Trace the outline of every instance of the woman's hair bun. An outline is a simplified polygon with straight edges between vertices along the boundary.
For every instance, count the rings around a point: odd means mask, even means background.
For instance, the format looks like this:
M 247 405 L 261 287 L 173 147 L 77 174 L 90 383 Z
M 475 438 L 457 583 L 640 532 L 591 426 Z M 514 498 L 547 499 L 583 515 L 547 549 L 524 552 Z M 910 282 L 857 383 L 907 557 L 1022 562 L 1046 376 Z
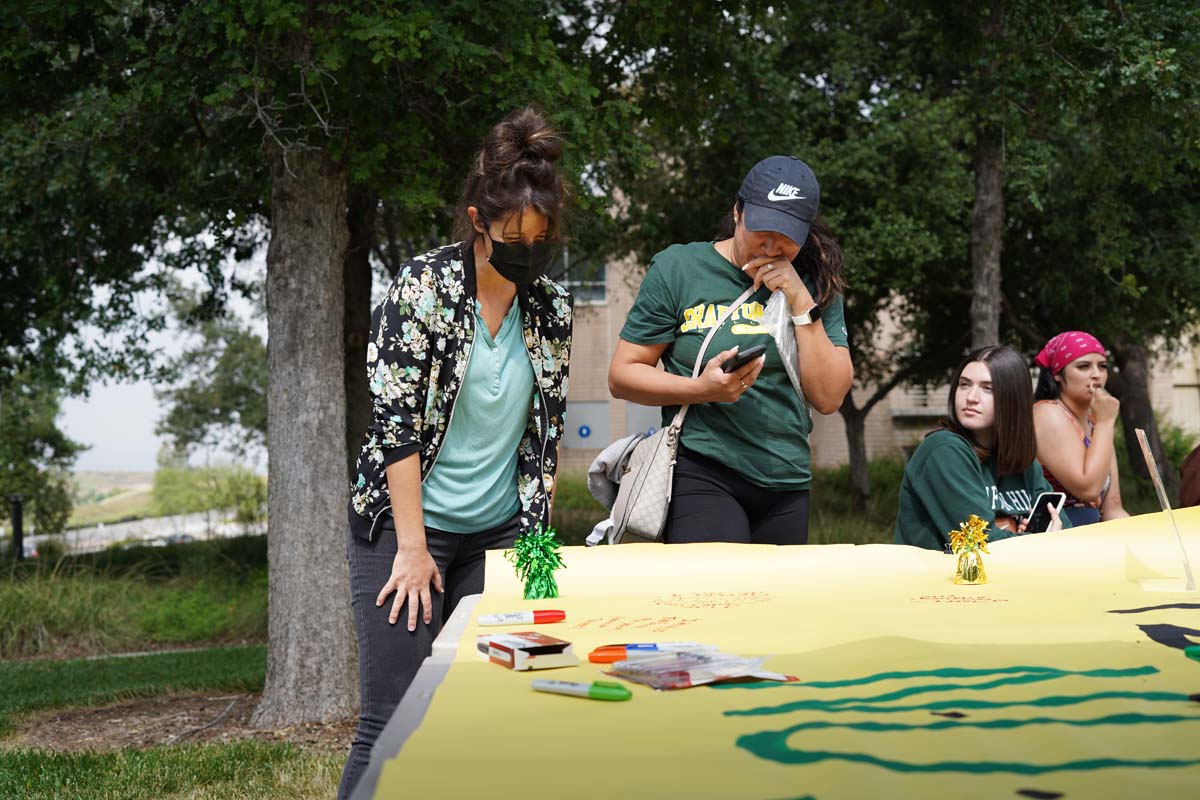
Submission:
M 490 171 L 502 171 L 523 160 L 557 162 L 562 156 L 562 143 L 557 133 L 539 112 L 532 108 L 527 107 L 512 113 L 494 127 L 485 144 L 481 155 Z
M 528 207 L 536 209 L 547 218 L 549 225 L 547 236 L 552 238 L 557 232 L 558 215 L 563 203 L 565 190 L 557 166 L 563 152 L 563 142 L 557 131 L 536 108 L 525 107 L 511 113 L 491 128 L 485 138 L 464 187 L 459 205 L 457 231 L 465 238 L 474 237 L 474 230 L 466 218 L 466 209 L 475 206 L 481 224 L 486 225 L 508 213 Z

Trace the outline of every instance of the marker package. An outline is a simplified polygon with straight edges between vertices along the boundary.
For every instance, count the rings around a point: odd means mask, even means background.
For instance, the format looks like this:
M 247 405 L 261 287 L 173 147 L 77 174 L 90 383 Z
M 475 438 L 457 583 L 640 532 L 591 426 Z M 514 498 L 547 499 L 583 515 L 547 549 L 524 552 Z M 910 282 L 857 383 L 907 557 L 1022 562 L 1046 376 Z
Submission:
M 613 663 L 607 674 L 650 686 L 655 689 L 666 690 L 685 688 L 718 682 L 738 680 L 767 680 L 783 682 L 797 681 L 797 677 L 766 671 L 761 668 L 767 657 L 749 658 L 720 652 L 684 651 L 647 655 Z
M 493 663 L 517 671 L 544 669 L 579 665 L 580 659 L 573 653 L 571 643 L 539 632 L 522 632 L 489 634 L 477 636 L 476 643 L 479 655 Z

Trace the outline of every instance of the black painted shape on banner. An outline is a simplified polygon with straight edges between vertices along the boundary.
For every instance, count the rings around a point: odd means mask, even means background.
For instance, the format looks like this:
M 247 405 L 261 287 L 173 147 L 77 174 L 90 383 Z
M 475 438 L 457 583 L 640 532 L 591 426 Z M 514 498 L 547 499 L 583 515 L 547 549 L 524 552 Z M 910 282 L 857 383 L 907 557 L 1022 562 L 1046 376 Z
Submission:
M 1200 638 L 1200 629 L 1189 628 L 1168 624 L 1147 624 L 1138 626 L 1152 641 L 1176 649 L 1183 649 L 1200 643 L 1191 641 L 1186 637 L 1190 635 Z
M 1019 789 L 1016 794 L 1025 797 L 1033 798 L 1036 800 L 1052 800 L 1055 798 L 1059 798 L 1065 795 L 1061 792 L 1050 791 L 1034 789 Z
M 1165 609 L 1200 610 L 1200 603 L 1175 603 L 1160 605 L 1129 609 L 1110 610 L 1106 613 L 1121 614 L 1133 614 Z
M 932 711 L 931 714 L 944 717 L 959 719 L 967 717 L 967 714 L 957 711 L 944 712 Z

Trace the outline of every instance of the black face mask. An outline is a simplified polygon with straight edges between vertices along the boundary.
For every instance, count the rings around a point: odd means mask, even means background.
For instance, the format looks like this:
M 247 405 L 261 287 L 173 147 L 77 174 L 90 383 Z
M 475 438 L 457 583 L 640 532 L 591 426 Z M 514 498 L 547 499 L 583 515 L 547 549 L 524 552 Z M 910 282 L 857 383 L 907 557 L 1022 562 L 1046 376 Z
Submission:
M 523 242 L 511 243 L 491 239 L 492 253 L 488 260 L 501 276 L 518 285 L 527 285 L 543 274 L 557 254 L 557 244 L 549 241 L 538 241 L 529 246 Z

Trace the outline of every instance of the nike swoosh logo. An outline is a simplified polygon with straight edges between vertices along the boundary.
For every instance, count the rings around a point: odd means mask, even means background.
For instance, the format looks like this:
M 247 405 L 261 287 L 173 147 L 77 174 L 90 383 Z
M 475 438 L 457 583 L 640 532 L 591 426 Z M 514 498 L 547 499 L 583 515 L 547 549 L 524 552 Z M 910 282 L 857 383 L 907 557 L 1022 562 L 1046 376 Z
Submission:
M 772 189 L 768 194 L 768 200 L 774 201 L 795 200 L 806 199 L 806 197 L 797 195 L 794 196 L 790 195 L 780 195 L 776 194 L 776 190 Z

